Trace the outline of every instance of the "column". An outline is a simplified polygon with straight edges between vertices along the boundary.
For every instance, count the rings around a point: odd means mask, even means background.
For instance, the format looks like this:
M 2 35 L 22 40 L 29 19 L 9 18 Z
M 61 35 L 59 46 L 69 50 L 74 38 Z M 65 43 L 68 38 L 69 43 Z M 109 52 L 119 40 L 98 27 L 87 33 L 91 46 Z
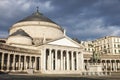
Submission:
M 63 70 L 65 70 L 65 61 L 66 53 L 63 52 Z
M 53 53 L 51 51 L 51 70 L 53 70 Z
M 72 70 L 74 70 L 74 63 L 73 52 L 71 52 L 71 58 Z
M 118 63 L 116 59 L 116 70 L 118 70 Z
M 62 51 L 60 51 L 61 53 L 61 65 L 60 63 L 61 67 L 61 70 L 63 70 L 63 55 Z
M 7 69 L 9 72 L 10 62 L 10 54 L 8 52 L 7 63 Z
M 2 57 L 1 66 L 1 70 L 3 70 L 4 66 L 4 53 L 2 53 Z
M 107 60 L 105 60 L 105 71 L 107 71 Z
M 66 56 L 67 60 L 67 70 L 70 70 L 69 59 L 69 52 L 66 51 L 67 58 Z
M 56 49 L 55 52 L 55 70 L 57 70 L 57 54 L 58 54 Z
M 29 68 L 32 68 L 31 57 L 30 55 L 29 58 Z
M 118 69 L 120 69 L 120 60 L 118 61 Z M 119 70 L 120 71 L 120 70 Z
M 50 69 L 49 68 L 49 53 L 46 53 L 46 70 Z
M 44 62 L 43 67 L 45 71 L 46 69 L 46 55 L 47 53 L 45 48 L 44 54 L 45 52 L 44 57 Z
M 117 70 L 118 72 L 119 64 L 119 59 L 117 62 Z
M 41 58 L 39 56 L 38 60 L 39 58 L 39 70 L 41 70 Z
M 24 72 L 27 68 L 26 67 L 27 64 L 26 63 L 26 56 L 24 56 Z
M 63 56 L 63 70 L 65 70 L 65 56 Z
M 77 65 L 78 65 L 78 70 L 80 70 L 82 68 L 80 67 L 81 64 L 81 66 L 84 65 L 83 68 L 84 69 L 85 63 L 84 63 L 84 59 L 82 60 L 82 62 L 80 60 L 82 56 L 79 55 L 82 54 L 79 51 L 78 54 L 76 55 L 77 56 Z M 78 56 L 77 56 L 78 55 Z
M 82 70 L 84 69 L 84 66 L 82 66 L 84 63 L 83 59 L 84 61 L 83 54 L 84 53 L 79 52 L 79 58 L 80 56 L 79 60 L 80 58 L 79 62 L 80 64 L 79 65 L 79 69 Z
M 117 73 L 117 60 L 115 60 L 115 70 Z
M 87 60 L 87 70 L 89 70 L 90 63 L 88 59 Z
M 15 54 L 13 54 L 13 60 L 12 69 L 14 72 L 15 68 Z
M 111 70 L 112 72 L 113 68 L 113 64 L 111 59 L 110 61 L 111 65 L 110 63 Z
M 76 70 L 78 70 L 78 52 L 76 52 Z
M 111 66 L 111 72 L 113 69 L 113 64 L 111 59 L 110 61 L 111 63 L 110 68 Z
M 115 71 L 115 63 L 113 59 L 113 71 Z
M 116 60 L 114 60 L 114 71 L 116 71 Z
M 113 72 L 115 69 L 114 60 L 112 61 L 113 65 Z
M 21 55 L 19 55 L 19 71 L 21 71 Z

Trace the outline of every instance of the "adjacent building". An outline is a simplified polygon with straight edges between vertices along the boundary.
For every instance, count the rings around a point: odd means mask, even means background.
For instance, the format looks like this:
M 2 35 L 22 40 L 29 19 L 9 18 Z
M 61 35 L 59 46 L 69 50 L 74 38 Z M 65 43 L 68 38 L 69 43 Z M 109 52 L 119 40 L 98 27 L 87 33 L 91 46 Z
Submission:
M 91 50 L 93 53 L 93 51 L 97 52 L 95 53 L 98 54 L 100 59 L 98 62 L 99 65 L 100 63 L 103 67 L 103 71 L 108 71 L 112 72 L 117 71 L 115 72 L 120 71 L 120 37 L 118 36 L 107 36 L 102 38 L 101 38 L 91 41 L 85 41 L 81 44 L 84 44 L 85 47 L 84 52 L 85 50 L 84 57 L 84 63 L 85 65 L 89 65 L 91 64 L 91 60 L 89 59 L 94 55 L 91 55 Z

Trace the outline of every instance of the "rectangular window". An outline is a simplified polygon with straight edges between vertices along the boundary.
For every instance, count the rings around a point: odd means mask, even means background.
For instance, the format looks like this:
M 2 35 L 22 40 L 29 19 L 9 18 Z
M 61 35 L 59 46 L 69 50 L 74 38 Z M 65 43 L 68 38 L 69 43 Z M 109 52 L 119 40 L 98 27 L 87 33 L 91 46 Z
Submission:
M 113 51 L 116 53 L 116 50 Z
M 118 45 L 118 48 L 120 48 L 120 45 Z
M 116 45 L 114 43 L 114 48 L 116 48 Z
M 108 43 L 108 49 L 110 47 Z

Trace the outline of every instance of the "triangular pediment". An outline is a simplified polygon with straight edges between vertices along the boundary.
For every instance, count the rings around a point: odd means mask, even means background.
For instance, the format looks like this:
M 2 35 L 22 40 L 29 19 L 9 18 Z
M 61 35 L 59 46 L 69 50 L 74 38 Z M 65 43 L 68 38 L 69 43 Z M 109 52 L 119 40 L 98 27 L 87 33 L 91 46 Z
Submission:
M 67 37 L 63 37 L 65 38 L 58 39 L 50 42 L 47 44 L 56 45 L 64 46 L 75 47 L 80 48 L 81 47 L 80 44 Z

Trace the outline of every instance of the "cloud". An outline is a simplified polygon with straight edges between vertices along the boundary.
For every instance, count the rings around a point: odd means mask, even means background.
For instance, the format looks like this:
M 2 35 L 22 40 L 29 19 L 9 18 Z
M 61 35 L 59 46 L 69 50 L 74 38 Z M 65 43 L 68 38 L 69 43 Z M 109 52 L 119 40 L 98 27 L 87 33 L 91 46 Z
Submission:
M 45 5 L 45 8 L 49 10 L 53 10 L 54 8 L 55 7 L 51 5 L 51 1 L 46 1 L 44 5 Z
M 75 37 L 79 39 L 80 40 L 92 40 L 100 37 L 107 36 L 119 36 L 120 34 L 119 26 L 106 26 L 106 23 L 104 22 L 104 18 L 100 17 L 98 18 L 92 18 L 88 19 L 84 18 L 82 19 L 74 18 L 74 19 L 72 18 L 65 21 L 66 24 L 62 24 L 67 26 L 64 26 L 64 28 L 68 30 L 67 31 L 68 36 L 75 38 L 73 37 Z M 68 25 L 69 23 L 69 27 Z M 72 25 L 73 24 L 75 25 Z
M 119 16 L 120 12 L 119 10 L 120 4 L 119 6 L 120 1 L 119 0 L 113 1 L 107 0 L 103 1 L 99 0 L 98 1 L 94 1 L 88 5 L 86 5 L 88 4 L 83 2 L 84 5 L 80 5 L 79 8 L 76 8 L 77 4 L 81 4 L 79 2 L 75 3 L 76 5 L 73 6 L 74 2 L 72 5 L 67 5 L 66 14 L 65 12 L 62 14 L 60 14 L 64 16 L 60 17 L 62 16 L 58 16 L 57 20 L 56 18 L 55 20 L 66 29 L 67 29 L 67 34 L 71 37 L 76 37 L 80 39 L 86 40 L 87 39 L 92 39 L 90 40 L 97 38 L 105 36 L 111 36 L 109 35 L 119 36 L 120 32 L 119 27 L 120 29 L 120 19 L 119 21 L 120 15 Z M 64 2 L 62 8 L 64 10 L 63 8 L 65 7 Z M 74 9 L 72 9 L 73 7 Z M 75 9 L 75 13 L 74 12 Z
M 27 16 L 31 15 L 35 10 L 36 12 L 36 7 L 39 6 L 40 12 L 44 14 L 44 15 L 48 17 L 61 26 L 66 29 L 67 33 L 67 35 L 71 37 L 75 37 L 83 40 L 99 38 L 107 35 L 112 35 L 119 36 L 120 34 L 120 29 L 119 31 L 120 25 L 120 4 L 119 6 L 120 2 L 119 0 L 79 0 L 39 0 L 0 0 L 0 30 L 3 31 L 2 33 L 6 31 L 6 34 L 10 26 Z
M 35 9 L 35 10 L 33 11 L 37 10 L 35 8 L 38 6 L 40 7 L 40 9 L 47 12 L 53 10 L 54 8 L 55 7 L 51 5 L 51 1 L 48 1 L 40 2 L 36 0 L 37 1 L 29 0 L 30 1 L 26 0 L 17 0 L 19 1 L 13 0 L 0 0 L 0 10 L 2 10 L 0 14 L 0 16 L 5 15 L 3 16 L 12 17 L 16 15 L 20 15 L 22 13 L 23 15 L 26 11 L 27 12 L 31 11 L 32 8 L 32 10 Z
M 29 15 L 30 15 L 34 12 L 36 11 L 36 7 L 39 6 L 41 10 L 42 8 L 43 12 L 48 12 L 54 9 L 55 8 L 51 5 L 51 1 L 48 1 L 40 2 L 36 0 L 37 1 L 29 0 L 30 1 L 26 0 L 0 0 L 0 28 L 1 30 L 5 30 L 8 31 L 9 27 L 18 21 Z
M 9 17 L 13 17 L 13 15 L 16 15 L 16 12 L 18 15 L 19 11 L 23 11 L 28 9 L 29 7 L 28 3 L 25 2 L 27 1 L 22 0 L 18 1 L 12 0 L 1 0 L 0 3 L 0 10 L 2 10 L 1 15 L 7 16 L 9 19 Z M 2 15 L 2 13 L 3 13 L 3 14 Z

